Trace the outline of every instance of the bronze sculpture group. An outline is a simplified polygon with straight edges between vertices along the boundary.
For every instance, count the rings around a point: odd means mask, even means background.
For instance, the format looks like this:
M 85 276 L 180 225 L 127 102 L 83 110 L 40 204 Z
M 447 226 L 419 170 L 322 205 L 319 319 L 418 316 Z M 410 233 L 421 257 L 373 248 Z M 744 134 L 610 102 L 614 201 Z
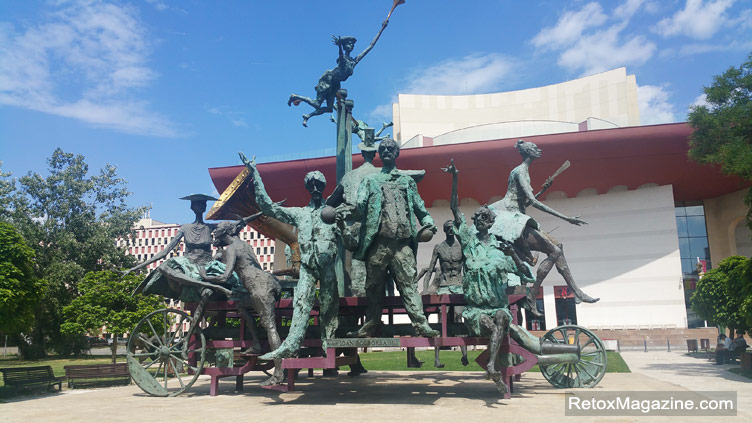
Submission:
M 464 323 L 470 336 L 488 337 L 489 358 L 485 372 L 503 394 L 509 391 L 499 367 L 510 363 L 500 352 L 507 334 L 526 350 L 535 354 L 559 353 L 579 358 L 580 346 L 550 345 L 514 323 L 507 294 L 507 287 L 531 284 L 523 306 L 539 316 L 534 299 L 543 280 L 554 266 L 580 301 L 597 302 L 577 287 L 563 254 L 561 244 L 539 228 L 538 223 L 525 213 L 529 205 L 578 226 L 587 223 L 578 217 L 567 217 L 537 199 L 551 184 L 554 177 L 547 179 L 542 191 L 535 195 L 530 184 L 529 166 L 542 153 L 535 144 L 519 140 L 516 146 L 524 161 L 509 173 L 505 197 L 496 203 L 479 207 L 472 215 L 472 226 L 460 210 L 457 189 L 459 172 L 453 160 L 442 170 L 452 176 L 450 207 L 454 218 L 444 223 L 445 240 L 435 246 L 429 266 L 418 273 L 416 258 L 418 243 L 430 240 L 437 229 L 416 187 L 426 171 L 397 169 L 400 145 L 391 138 L 379 136 L 390 124 L 384 124 L 377 134 L 362 121 L 353 120 L 348 134 L 354 132 L 363 140 L 359 146 L 365 163 L 343 174 L 330 198 L 323 198 L 326 180 L 320 171 L 309 172 L 302 181 L 311 198 L 306 207 L 286 207 L 271 200 L 254 161 L 239 153 L 249 173 L 251 194 L 262 213 L 213 226 L 202 221 L 207 202 L 217 198 L 196 194 L 187 197 L 196 216 L 194 223 L 184 225 L 165 250 L 126 272 L 137 270 L 166 257 L 184 240 L 186 255 L 168 259 L 146 277 L 137 292 L 158 294 L 186 301 L 197 302 L 190 327 L 182 341 L 183 357 L 210 299 L 240 299 L 238 310 L 251 332 L 253 343 L 244 353 L 274 364 L 274 373 L 261 385 L 273 385 L 283 383 L 282 360 L 299 354 L 316 300 L 319 304 L 318 320 L 322 349 L 326 355 L 329 341 L 338 338 L 340 285 L 337 271 L 338 255 L 349 250 L 348 274 L 352 294 L 367 299 L 363 325 L 346 335 L 355 338 L 372 337 L 380 334 L 387 282 L 393 281 L 400 293 L 401 302 L 417 336 L 435 339 L 441 334 L 428 324 L 418 284 L 425 275 L 423 295 L 463 295 L 465 306 L 451 306 L 454 323 Z M 283 341 L 277 331 L 275 305 L 281 290 L 278 278 L 262 269 L 251 248 L 237 236 L 244 226 L 262 214 L 296 227 L 301 261 L 292 302 L 292 316 L 288 333 Z M 316 87 L 316 99 L 292 94 L 287 105 L 305 102 L 316 109 L 302 118 L 305 127 L 310 117 L 333 111 L 336 92 L 382 35 L 392 11 L 404 1 L 397 0 L 372 43 L 356 57 L 350 57 L 356 40 L 352 37 L 332 37 L 339 51 L 336 67 L 323 73 Z M 268 338 L 269 351 L 265 353 L 254 331 L 255 321 L 248 309 L 255 311 Z M 163 354 L 170 361 L 174 350 L 143 340 L 153 347 L 141 355 Z M 546 256 L 534 272 L 536 261 L 532 251 L 543 252 Z M 435 344 L 435 366 L 440 368 L 439 344 Z M 377 151 L 382 163 L 381 169 L 372 164 Z M 220 251 L 215 257 L 210 256 L 212 242 Z M 462 344 L 463 364 L 467 364 L 466 344 Z M 352 367 L 354 374 L 365 372 L 361 367 Z

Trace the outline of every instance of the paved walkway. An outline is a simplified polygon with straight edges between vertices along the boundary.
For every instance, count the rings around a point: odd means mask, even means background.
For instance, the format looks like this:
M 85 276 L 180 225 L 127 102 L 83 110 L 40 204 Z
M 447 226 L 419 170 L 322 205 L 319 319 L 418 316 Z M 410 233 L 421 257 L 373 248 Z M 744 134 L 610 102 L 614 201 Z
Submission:
M 252 373 L 245 378 L 246 388 L 244 392 L 235 392 L 232 378 L 220 383 L 220 396 L 210 397 L 208 379 L 201 379 L 187 392 L 175 398 L 156 398 L 147 396 L 136 385 L 89 390 L 65 390 L 60 394 L 23 397 L 0 405 L 0 415 L 3 422 L 69 422 L 77 421 L 138 422 L 143 421 L 186 422 L 263 421 L 306 422 L 330 421 L 385 422 L 395 421 L 402 423 L 406 417 L 417 422 L 450 422 L 454 423 L 523 420 L 527 422 L 566 420 L 581 422 L 626 422 L 631 421 L 676 422 L 676 417 L 651 417 L 647 418 L 621 417 L 564 417 L 564 390 L 553 389 L 538 373 L 524 374 L 511 400 L 500 400 L 492 383 L 484 379 L 481 373 L 465 372 L 373 372 L 357 377 L 322 378 L 319 370 L 314 378 L 301 380 L 295 385 L 299 391 L 281 394 L 260 389 L 254 385 L 262 378 Z M 752 421 L 750 402 L 752 386 L 750 379 L 738 378 L 721 367 L 703 360 L 686 357 L 679 353 L 649 353 L 627 352 L 623 355 L 635 372 L 627 374 L 607 374 L 595 390 L 600 391 L 734 390 L 738 390 L 742 410 L 737 417 L 721 419 L 735 421 Z M 709 417 L 682 417 L 681 421 L 709 421 Z

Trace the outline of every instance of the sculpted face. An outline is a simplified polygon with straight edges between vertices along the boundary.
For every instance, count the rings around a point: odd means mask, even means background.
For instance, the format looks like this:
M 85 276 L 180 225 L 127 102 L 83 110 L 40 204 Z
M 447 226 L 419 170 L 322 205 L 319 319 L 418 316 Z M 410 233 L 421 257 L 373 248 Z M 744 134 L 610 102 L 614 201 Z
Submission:
M 451 237 L 454 236 L 455 232 L 454 225 L 452 221 L 448 221 L 444 223 L 443 228 L 444 231 L 447 237 Z
M 191 201 L 191 210 L 195 212 L 197 214 L 203 214 L 206 210 L 206 201 L 200 200 L 196 200 L 198 201 Z
M 310 179 L 306 184 L 306 188 L 311 195 L 312 199 L 317 201 L 321 199 L 323 194 L 323 191 L 325 187 L 325 182 L 317 179 Z
M 492 227 L 495 222 L 495 215 L 491 210 L 486 207 L 480 207 L 473 215 L 473 219 L 476 229 L 480 232 L 487 232 Z
M 378 148 L 379 156 L 384 164 L 393 164 L 397 157 L 399 157 L 400 149 L 399 145 L 395 140 L 387 139 L 382 141 Z
M 521 145 L 520 149 L 520 153 L 524 156 L 528 156 L 533 158 L 537 158 L 541 157 L 542 152 L 537 146 L 537 145 L 531 142 L 526 142 Z

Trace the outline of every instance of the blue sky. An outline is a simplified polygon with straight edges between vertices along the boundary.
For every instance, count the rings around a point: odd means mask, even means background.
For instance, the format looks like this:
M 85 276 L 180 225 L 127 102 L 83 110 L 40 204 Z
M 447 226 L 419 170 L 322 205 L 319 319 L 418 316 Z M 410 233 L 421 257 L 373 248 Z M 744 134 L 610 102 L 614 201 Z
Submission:
M 335 143 L 335 126 L 325 117 L 312 118 L 307 129 L 301 126 L 301 114 L 310 111 L 309 106 L 287 107 L 290 92 L 310 96 L 322 71 L 334 67 L 338 49 L 331 43 L 331 34 L 357 36 L 355 55 L 369 44 L 391 6 L 391 0 L 183 1 L 154 0 L 122 1 L 73 0 L 69 1 L 0 1 L 0 158 L 4 169 L 19 177 L 30 171 L 46 173 L 46 160 L 55 148 L 85 155 L 92 171 L 110 162 L 128 182 L 133 206 L 152 204 L 152 218 L 180 224 L 192 218 L 187 204 L 177 198 L 193 192 L 215 193 L 206 168 L 239 164 L 237 150 L 257 157 L 260 162 L 331 154 Z M 638 80 L 642 124 L 684 121 L 689 106 L 701 101 L 702 87 L 730 66 L 739 66 L 752 50 L 752 0 L 492 1 L 409 0 L 397 8 L 382 38 L 344 85 L 355 102 L 354 115 L 376 126 L 391 119 L 391 103 L 398 93 L 433 94 L 467 94 L 516 90 L 552 84 L 623 66 Z

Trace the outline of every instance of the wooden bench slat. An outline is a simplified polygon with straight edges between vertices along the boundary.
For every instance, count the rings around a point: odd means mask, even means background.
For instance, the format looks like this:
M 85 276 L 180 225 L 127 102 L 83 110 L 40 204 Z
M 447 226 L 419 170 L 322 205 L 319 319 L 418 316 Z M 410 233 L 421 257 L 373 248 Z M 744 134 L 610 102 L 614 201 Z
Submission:
M 130 383 L 130 374 L 127 363 L 120 363 L 116 364 L 80 365 L 74 365 L 64 366 L 69 387 L 74 387 L 74 383 L 95 383 L 99 380 L 111 379 L 115 379 L 113 382 L 121 381 L 125 383 Z
M 36 366 L 32 367 L 20 367 L 0 369 L 3 375 L 3 380 L 6 386 L 13 386 L 18 387 L 23 386 L 47 384 L 48 389 L 52 388 L 56 384 L 60 390 L 62 387 L 62 377 L 55 377 L 51 366 Z

